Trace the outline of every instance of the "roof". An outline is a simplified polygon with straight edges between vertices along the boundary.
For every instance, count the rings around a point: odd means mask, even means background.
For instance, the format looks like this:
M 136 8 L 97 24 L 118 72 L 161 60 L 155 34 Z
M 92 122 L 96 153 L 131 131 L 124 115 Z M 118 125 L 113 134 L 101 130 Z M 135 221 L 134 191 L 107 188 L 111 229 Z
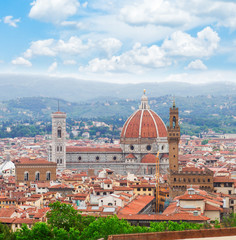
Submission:
M 156 161 L 156 156 L 152 154 L 151 155 L 150 153 L 146 155 L 142 158 L 141 163 L 156 163 L 157 159 Z
M 167 130 L 165 125 L 161 118 L 153 111 L 148 109 L 139 109 L 128 118 L 123 127 L 121 135 L 121 138 L 152 138 L 163 137 L 167 137 Z
M 181 200 L 203 200 L 206 198 L 197 194 L 191 194 L 193 195 L 187 194 L 185 195 L 179 196 L 178 199 Z
M 16 162 L 16 166 L 20 164 L 29 165 L 55 165 L 57 164 L 53 162 L 49 162 L 48 160 L 41 158 L 32 159 L 30 158 L 21 158 Z
M 70 146 L 66 147 L 66 152 L 82 152 L 80 153 L 86 152 L 84 153 L 89 152 L 95 152 L 93 153 L 99 152 L 103 152 L 101 153 L 108 152 L 114 153 L 118 152 L 118 153 L 122 152 L 122 149 L 121 148 L 117 148 L 113 147 L 112 148 L 108 147 L 100 148 L 102 147 L 87 147 L 73 146 Z
M 136 198 L 119 211 L 119 214 L 137 214 L 147 205 L 152 201 L 153 201 L 154 197 L 152 196 L 143 196 L 139 195 L 141 196 L 137 196 L 137 198 Z
M 211 205 L 207 203 L 205 205 L 205 211 L 221 211 L 222 213 L 223 209 L 222 208 Z
M 136 159 L 136 157 L 131 153 L 129 154 L 124 158 L 129 159 Z

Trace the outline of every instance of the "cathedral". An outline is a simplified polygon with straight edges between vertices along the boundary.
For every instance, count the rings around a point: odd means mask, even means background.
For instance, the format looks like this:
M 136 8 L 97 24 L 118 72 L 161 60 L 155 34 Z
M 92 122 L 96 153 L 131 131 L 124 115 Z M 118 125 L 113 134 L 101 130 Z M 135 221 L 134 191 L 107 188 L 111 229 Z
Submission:
M 120 174 L 132 173 L 137 175 L 150 174 L 154 174 L 156 167 L 156 155 L 159 151 L 159 161 L 160 171 L 164 173 L 166 172 L 169 165 L 169 148 L 167 136 L 167 129 L 163 121 L 150 107 L 148 103 L 148 98 L 144 91 L 139 108 L 128 118 L 123 127 L 120 138 L 120 147 L 109 147 L 105 148 L 99 147 L 90 147 L 66 146 L 66 113 L 60 112 L 60 111 L 52 113 L 52 144 L 50 147 L 50 153 L 49 160 L 57 163 L 57 167 L 60 169 L 71 168 L 87 171 L 94 168 L 95 172 L 104 168 L 108 168 Z

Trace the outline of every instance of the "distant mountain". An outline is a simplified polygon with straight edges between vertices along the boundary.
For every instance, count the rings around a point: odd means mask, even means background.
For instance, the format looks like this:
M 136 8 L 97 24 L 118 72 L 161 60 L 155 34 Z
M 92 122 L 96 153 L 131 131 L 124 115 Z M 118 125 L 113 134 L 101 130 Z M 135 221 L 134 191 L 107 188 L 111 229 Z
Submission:
M 45 97 L 65 99 L 65 100 L 75 102 L 82 102 L 94 99 L 131 99 L 139 99 L 142 94 L 143 89 L 147 89 L 147 93 L 149 97 L 157 97 L 167 95 L 183 96 L 212 95 L 216 96 L 221 95 L 228 95 L 235 94 L 236 90 L 236 83 L 229 82 L 202 84 L 192 84 L 180 82 L 147 83 L 135 84 L 119 84 L 100 82 L 80 80 L 72 78 L 61 78 L 38 75 L 19 75 L 0 74 L 0 100 L 6 100 L 15 99 L 19 97 Z

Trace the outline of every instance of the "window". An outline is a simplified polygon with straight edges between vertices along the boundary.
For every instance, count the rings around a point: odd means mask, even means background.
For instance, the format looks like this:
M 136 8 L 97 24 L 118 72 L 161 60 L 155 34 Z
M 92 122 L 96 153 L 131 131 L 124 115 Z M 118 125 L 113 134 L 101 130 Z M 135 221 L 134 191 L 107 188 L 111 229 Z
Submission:
M 78 158 L 78 160 L 81 160 L 82 159 L 80 155 Z
M 146 191 L 146 188 L 143 188 L 143 191 Z
M 193 182 L 195 182 L 195 178 L 193 178 Z
M 147 145 L 146 148 L 149 152 L 151 149 L 151 145 Z
M 60 146 L 60 151 L 62 151 L 62 146 Z
M 151 188 L 148 188 L 148 191 L 151 191 Z
M 41 173 L 37 172 L 35 174 L 35 180 L 38 181 L 40 180 L 40 174 Z
M 231 190 L 229 190 L 228 193 L 231 194 Z
M 164 150 L 164 145 L 162 145 L 161 149 Z
M 199 184 L 200 183 L 200 179 L 198 179 Z
M 208 182 L 210 182 L 210 179 L 208 179 Z
M 57 131 L 57 137 L 60 138 L 61 138 L 61 128 L 58 128 Z
M 116 160 L 118 158 L 115 156 L 114 155 L 113 160 Z
M 60 159 L 60 164 L 62 164 L 62 159 Z
M 57 164 L 59 164 L 59 159 L 57 159 Z
M 30 173 L 26 172 L 24 174 L 24 181 L 28 181 L 29 179 L 29 174 Z
M 137 191 L 140 191 L 140 188 L 137 188 Z
M 96 160 L 99 160 L 99 156 L 98 157 L 97 155 Z
M 59 153 L 59 146 L 57 146 L 57 150 Z
M 48 172 L 46 174 L 46 180 L 49 181 L 51 180 L 51 174 L 52 173 Z
M 174 182 L 176 182 L 176 178 L 174 178 Z
M 130 145 L 130 150 L 134 150 L 134 146 L 132 145 Z

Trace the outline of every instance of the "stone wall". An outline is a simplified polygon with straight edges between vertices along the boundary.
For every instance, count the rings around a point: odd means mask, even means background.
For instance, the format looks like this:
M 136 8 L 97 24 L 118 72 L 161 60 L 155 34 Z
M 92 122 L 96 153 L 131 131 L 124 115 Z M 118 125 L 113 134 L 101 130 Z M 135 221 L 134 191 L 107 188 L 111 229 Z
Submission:
M 181 231 L 165 232 L 145 233 L 134 234 L 130 234 L 112 235 L 108 237 L 108 240 L 173 240 L 177 239 L 198 238 L 210 237 L 231 236 L 236 236 L 236 228 L 222 228 L 218 229 L 209 229 L 195 230 Z

